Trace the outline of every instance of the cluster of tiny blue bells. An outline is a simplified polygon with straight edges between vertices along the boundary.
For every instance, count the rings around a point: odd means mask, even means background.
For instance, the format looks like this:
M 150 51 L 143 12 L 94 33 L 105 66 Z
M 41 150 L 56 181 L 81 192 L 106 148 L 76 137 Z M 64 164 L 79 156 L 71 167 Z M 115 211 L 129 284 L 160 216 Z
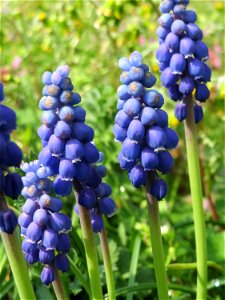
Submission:
M 10 170 L 11 167 L 15 168 L 19 167 L 22 160 L 22 152 L 16 143 L 10 140 L 10 135 L 12 131 L 16 129 L 16 115 L 14 111 L 8 107 L 2 104 L 4 97 L 3 85 L 0 81 L 0 202 L 0 230 L 9 234 L 12 234 L 17 225 L 17 218 L 14 212 L 10 209 L 8 207 L 3 198 L 7 196 L 14 200 L 17 199 L 21 192 L 23 186 L 21 178 L 19 174 L 15 172 Z
M 122 148 L 118 158 L 121 168 L 126 169 L 130 180 L 135 187 L 139 187 L 146 184 L 147 172 L 152 171 L 155 175 L 152 183 L 150 192 L 156 199 L 160 200 L 165 197 L 167 190 L 166 182 L 158 176 L 158 172 L 165 174 L 170 172 L 173 166 L 173 159 L 168 150 L 176 147 L 178 143 L 178 137 L 175 131 L 168 127 L 168 116 L 166 112 L 160 108 L 164 105 L 164 98 L 158 91 L 152 88 L 156 82 L 156 78 L 149 70 L 147 65 L 142 63 L 142 55 L 136 51 L 131 54 L 129 58 L 124 57 L 119 60 L 119 66 L 123 71 L 120 77 L 122 85 L 118 88 L 117 93 L 119 98 L 117 106 L 118 110 L 115 119 L 115 124 L 113 130 L 116 140 L 122 143 Z
M 158 20 L 160 25 L 157 29 L 156 33 L 157 33 L 160 45 L 156 52 L 156 57 L 158 61 L 161 74 L 161 82 L 168 90 L 168 94 L 171 99 L 175 101 L 182 101 L 175 107 L 175 115 L 180 122 L 187 118 L 187 105 L 184 99 L 190 97 L 193 95 L 195 100 L 194 107 L 194 112 L 195 122 L 197 123 L 201 121 L 203 117 L 203 111 L 200 104 L 206 101 L 210 94 L 209 90 L 206 83 L 210 81 L 211 75 L 211 71 L 208 65 L 205 62 L 209 59 L 208 47 L 202 40 L 203 34 L 200 28 L 195 23 L 197 19 L 196 13 L 192 10 L 188 10 L 187 7 L 189 0 L 163 0 L 160 5 L 160 10 L 162 14 Z
M 93 143 L 94 131 L 90 126 L 85 123 L 86 112 L 84 108 L 78 105 L 81 101 L 80 95 L 73 91 L 73 85 L 69 76 L 69 68 L 66 64 L 59 67 L 52 73 L 48 71 L 43 74 L 42 81 L 44 85 L 43 92 L 43 96 L 39 103 L 39 107 L 43 110 L 42 119 L 42 124 L 38 131 L 38 134 L 42 141 L 44 147 L 39 156 L 39 161 L 42 166 L 48 167 L 49 172 L 49 176 L 56 175 L 54 182 L 54 189 L 57 195 L 62 196 L 66 196 L 70 194 L 72 190 L 73 183 L 79 184 L 79 194 L 78 203 L 90 211 L 92 226 L 94 232 L 100 232 L 104 226 L 102 215 L 111 216 L 115 211 L 115 204 L 113 200 L 110 196 L 112 191 L 110 186 L 106 183 L 102 182 L 102 178 L 106 176 L 106 168 L 100 164 L 103 160 L 103 156 Z M 79 216 L 79 206 L 77 205 L 74 209 Z

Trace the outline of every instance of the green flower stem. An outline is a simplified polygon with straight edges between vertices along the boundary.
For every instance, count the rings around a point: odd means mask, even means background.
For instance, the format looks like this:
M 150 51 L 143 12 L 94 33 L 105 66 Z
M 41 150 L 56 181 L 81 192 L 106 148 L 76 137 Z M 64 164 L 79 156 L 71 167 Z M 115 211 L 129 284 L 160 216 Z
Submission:
M 147 195 L 147 200 L 149 215 L 150 230 L 152 250 L 153 254 L 154 267 L 155 271 L 158 294 L 158 298 L 161 300 L 165 300 L 168 299 L 168 288 L 164 258 L 161 233 L 159 211 L 158 202 L 149 192 L 154 175 L 154 172 L 148 172 L 147 177 L 146 185 Z
M 103 299 L 102 289 L 101 284 L 98 262 L 96 247 L 94 239 L 94 234 L 92 228 L 90 214 L 89 210 L 86 209 L 82 206 L 78 204 L 79 213 L 79 215 L 81 226 L 84 244 L 87 262 L 90 283 L 92 296 L 92 300 L 99 300 Z M 79 184 L 74 180 L 74 183 L 75 197 L 78 203 L 78 199 L 80 188 Z
M 9 234 L 1 231 L 0 233 L 5 249 L 9 262 L 13 275 L 14 280 L 20 297 L 20 299 L 27 299 L 31 300 L 36 299 L 28 272 L 27 265 L 21 250 L 21 246 L 19 237 L 18 228 L 16 228 L 12 234 Z M 3 193 L 0 193 L 0 210 L 7 210 L 7 204 Z
M 113 273 L 111 259 L 108 243 L 107 238 L 106 230 L 103 228 L 99 235 L 101 246 L 103 257 L 104 264 L 106 276 L 106 278 L 108 293 L 109 300 L 114 300 L 116 299 L 115 292 L 115 286 Z
M 129 274 L 128 289 L 131 285 L 132 287 L 135 283 L 135 279 L 137 271 L 139 255 L 140 254 L 141 242 L 142 240 L 140 236 L 138 235 L 136 235 L 134 242 L 133 250 L 130 265 Z M 134 294 L 130 293 L 126 296 L 126 300 L 133 300 L 133 295 Z
M 198 148 L 196 136 L 196 129 L 194 117 L 193 101 L 192 96 L 188 96 L 184 100 L 187 106 L 188 114 L 187 118 L 184 123 L 185 129 L 185 134 L 187 154 L 188 165 L 190 185 L 192 200 L 193 213 L 195 234 L 197 270 L 197 292 L 196 299 L 200 299 L 202 300 L 206 299 L 207 273 L 207 259 L 206 240 L 205 225 L 203 205 L 202 185 L 200 171 Z
M 55 279 L 52 284 L 53 286 L 53 287 L 57 300 L 67 300 L 69 299 L 64 288 L 59 272 L 57 268 L 54 268 L 55 278 Z

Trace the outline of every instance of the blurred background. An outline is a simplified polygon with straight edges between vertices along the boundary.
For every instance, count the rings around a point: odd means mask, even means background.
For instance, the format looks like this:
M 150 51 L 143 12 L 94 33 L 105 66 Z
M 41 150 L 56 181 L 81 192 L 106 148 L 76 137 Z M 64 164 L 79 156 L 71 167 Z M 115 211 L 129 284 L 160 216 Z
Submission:
M 128 55 L 135 50 L 142 52 L 144 63 L 149 65 L 153 73 L 159 78 L 159 72 L 155 57 L 155 52 L 158 46 L 156 34 L 159 0 L 49 1 L 19 1 L 1 1 L 1 44 L 0 53 L 1 61 L 0 76 L 5 88 L 6 104 L 17 112 L 17 130 L 13 134 L 14 139 L 24 151 L 24 160 L 36 159 L 41 149 L 41 143 L 36 133 L 40 123 L 41 112 L 38 107 L 42 89 L 41 76 L 46 69 L 52 71 L 62 64 L 68 64 L 71 69 L 71 76 L 76 92 L 80 93 L 83 107 L 87 110 L 87 123 L 95 128 L 95 142 L 100 151 L 104 152 L 108 175 L 106 179 L 112 186 L 114 198 L 118 207 L 117 214 L 107 221 L 107 227 L 117 288 L 121 290 L 118 299 L 131 299 L 127 293 L 132 281 L 141 284 L 155 282 L 149 234 L 145 191 L 135 189 L 129 181 L 126 172 L 121 172 L 117 159 L 121 145 L 115 142 L 112 132 L 117 102 L 117 90 L 120 72 L 117 62 L 120 57 Z M 189 7 L 197 11 L 198 17 L 197 23 L 204 32 L 204 41 L 209 46 L 210 52 L 209 64 L 212 69 L 212 81 L 208 84 L 212 95 L 203 106 L 205 117 L 198 127 L 198 136 L 204 195 L 204 202 L 207 230 L 208 260 L 212 260 L 218 264 L 209 267 L 208 299 L 224 299 L 225 289 L 225 282 L 222 278 L 225 259 L 225 239 L 224 167 L 223 153 L 224 147 L 224 108 L 225 86 L 224 61 L 224 1 L 217 0 L 211 1 L 191 1 Z M 179 124 L 172 113 L 176 104 L 167 97 L 167 93 L 158 80 L 155 87 L 166 97 L 164 109 L 168 112 L 170 126 L 178 132 L 180 138 L 179 147 L 173 151 L 175 165 L 172 173 L 164 178 L 168 181 L 169 191 L 167 197 L 160 203 L 162 230 L 167 265 L 195 261 L 195 251 L 191 201 L 188 178 L 183 124 Z M 186 286 L 191 291 L 170 290 L 171 299 L 194 299 L 193 290 L 196 278 L 196 269 L 174 269 L 168 266 L 169 282 Z M 74 198 L 64 199 L 66 212 L 72 216 L 75 228 L 71 234 L 73 249 L 70 254 L 71 261 L 82 270 L 84 278 L 87 278 L 84 254 L 80 237 L 79 221 L 73 214 Z M 0 245 L 1 258 L 0 263 L 0 299 L 18 299 L 2 245 Z M 72 265 L 71 272 L 63 277 L 71 294 L 71 299 L 87 299 L 87 295 L 81 285 L 75 269 Z M 51 290 L 42 287 L 39 277 L 40 266 L 31 266 L 31 271 L 35 289 L 39 299 L 54 299 Z M 156 299 L 156 290 L 144 285 L 140 292 L 133 294 L 133 299 Z M 18 212 L 24 200 L 20 198 L 17 203 L 10 203 Z M 101 269 L 103 272 L 103 262 L 99 251 Z

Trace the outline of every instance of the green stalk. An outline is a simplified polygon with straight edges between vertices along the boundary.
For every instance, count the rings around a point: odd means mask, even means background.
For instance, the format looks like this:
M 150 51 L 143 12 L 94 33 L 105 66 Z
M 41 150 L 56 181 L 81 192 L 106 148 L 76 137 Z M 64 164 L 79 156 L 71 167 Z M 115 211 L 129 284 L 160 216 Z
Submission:
M 154 172 L 148 172 L 147 177 L 146 185 L 147 195 L 147 200 L 149 216 L 150 231 L 153 256 L 154 265 L 157 287 L 158 293 L 158 297 L 160 300 L 164 300 L 168 299 L 168 288 L 164 258 L 163 250 L 161 233 L 159 212 L 158 201 L 149 193 L 152 181 L 154 176 Z
M 2 231 L 0 233 L 5 249 L 13 275 L 14 280 L 20 297 L 20 299 L 27 299 L 31 300 L 36 299 L 28 272 L 28 268 L 21 250 L 21 246 L 19 236 L 18 229 L 17 227 L 11 235 Z M 7 210 L 8 207 L 3 193 L 1 191 L 0 196 L 0 210 Z
M 55 279 L 52 284 L 53 286 L 53 287 L 57 300 L 67 300 L 69 299 L 64 288 L 59 272 L 57 268 L 54 268 L 55 278 Z
M 20 299 L 30 299 L 28 300 L 36 299 L 31 282 L 29 276 L 26 263 L 25 262 L 23 255 L 21 251 L 21 247 L 17 230 L 15 229 L 13 233 L 12 234 L 8 234 L 4 232 L 1 232 L 1 236 L 5 249 L 10 265 L 13 275 L 14 280 L 20 297 Z
M 94 234 L 92 228 L 90 214 L 89 210 L 86 209 L 82 206 L 78 204 L 79 214 L 80 221 L 82 232 L 84 244 L 88 270 L 90 283 L 91 288 L 92 300 L 102 300 L 103 298 L 99 269 L 98 262 L 96 247 L 94 239 Z M 77 200 L 77 204 L 78 200 L 80 188 L 79 184 L 74 180 L 75 199 L 76 198 Z
M 140 254 L 141 240 L 141 238 L 138 234 L 135 238 L 131 260 L 129 272 L 129 275 L 128 288 L 134 285 L 135 283 L 135 279 L 137 270 L 139 254 Z M 133 293 L 129 293 L 126 298 L 126 300 L 132 300 L 133 298 Z
M 115 286 L 113 273 L 111 259 L 108 243 L 107 238 L 106 230 L 103 228 L 99 235 L 101 246 L 103 257 L 104 264 L 105 270 L 106 278 L 108 293 L 109 300 L 114 300 L 116 299 L 115 292 Z
M 200 171 L 198 148 L 196 136 L 196 129 L 194 117 L 194 111 L 192 95 L 183 99 L 187 106 L 188 114 L 187 118 L 184 123 L 185 129 L 185 134 L 187 154 L 189 177 L 190 185 L 192 201 L 194 223 L 195 235 L 196 250 L 197 272 L 197 292 L 196 299 L 206 299 L 207 273 L 207 257 L 206 242 L 205 223 L 203 205 L 202 185 Z

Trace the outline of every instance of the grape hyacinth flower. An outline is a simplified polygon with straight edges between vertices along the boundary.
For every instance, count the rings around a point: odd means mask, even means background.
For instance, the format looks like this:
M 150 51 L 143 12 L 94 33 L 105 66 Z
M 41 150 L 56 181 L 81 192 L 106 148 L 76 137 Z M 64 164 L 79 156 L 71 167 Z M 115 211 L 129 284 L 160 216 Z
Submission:
M 90 126 L 85 123 L 86 112 L 80 104 L 81 98 L 79 94 L 73 91 L 73 85 L 69 76 L 70 68 L 66 65 L 58 67 L 54 72 L 44 72 L 42 79 L 44 86 L 42 92 L 43 96 L 39 102 L 39 107 L 43 112 L 41 120 L 42 124 L 38 130 L 38 134 L 42 141 L 43 148 L 38 158 L 40 164 L 50 176 L 55 176 L 53 187 L 57 195 L 63 197 L 69 195 L 74 187 L 77 203 L 75 207 L 75 212 L 79 215 L 84 239 L 85 249 L 88 253 L 87 257 L 92 259 L 92 265 L 95 264 L 95 276 L 91 271 L 92 267 L 89 265 L 89 271 L 92 293 L 93 298 L 102 298 L 102 292 L 94 241 L 92 236 L 94 232 L 98 232 L 101 236 L 104 232 L 104 224 L 102 216 L 104 215 L 108 217 L 114 214 L 115 210 L 115 204 L 113 200 L 110 196 L 112 191 L 110 186 L 106 183 L 102 182 L 102 178 L 106 176 L 106 170 L 104 166 L 100 164 L 102 161 L 102 155 L 98 150 L 93 142 L 94 136 L 94 131 Z M 43 278 L 49 273 L 51 277 L 51 272 L 48 268 L 44 273 Z M 104 236 L 104 242 L 106 242 L 106 236 Z
M 26 174 L 22 179 L 24 186 L 21 194 L 27 199 L 22 208 L 22 212 L 19 217 L 18 222 L 21 227 L 21 233 L 24 238 L 22 245 L 22 250 L 26 260 L 30 265 L 39 262 L 45 265 L 41 274 L 41 279 L 44 284 L 48 285 L 56 279 L 54 267 L 63 272 L 67 272 L 69 268 L 69 262 L 67 255 L 70 249 L 70 239 L 68 233 L 71 228 L 71 221 L 69 217 L 61 212 L 60 212 L 63 206 L 62 199 L 51 196 L 53 188 L 53 183 L 49 177 L 49 171 L 48 167 L 42 167 L 39 161 L 35 161 L 28 163 L 24 163 L 21 167 Z
M 127 170 L 129 178 L 132 183 L 135 187 L 146 186 L 146 194 L 148 208 L 152 250 L 155 269 L 156 280 L 159 299 L 167 299 L 168 295 L 168 291 L 160 227 L 158 202 L 166 196 L 167 190 L 166 182 L 160 178 L 159 173 L 165 174 L 170 172 L 173 166 L 173 159 L 168 150 L 176 147 L 178 143 L 178 137 L 175 131 L 168 127 L 168 115 L 162 108 L 164 101 L 163 96 L 156 90 L 151 88 L 156 84 L 156 77 L 152 74 L 147 65 L 142 62 L 142 56 L 139 52 L 135 51 L 128 58 L 124 57 L 120 59 L 118 65 L 123 72 L 120 77 L 122 85 L 117 89 L 118 99 L 117 105 L 118 111 L 115 117 L 115 124 L 113 130 L 116 140 L 122 143 L 122 148 L 118 158 L 121 168 Z M 163 21 L 167 27 L 171 22 L 170 18 L 165 18 Z M 171 47 L 177 48 L 175 39 Z M 169 58 L 165 56 L 166 61 Z
M 20 175 L 10 168 L 17 168 L 20 166 L 22 158 L 22 152 L 17 144 L 10 140 L 10 135 L 12 131 L 16 129 L 16 115 L 14 111 L 8 107 L 2 104 L 4 97 L 3 85 L 0 81 L 0 231 L 1 239 L 5 248 L 5 253 L 7 254 L 9 263 L 12 271 L 20 299 L 36 299 L 34 293 L 32 285 L 29 276 L 26 264 L 22 253 L 20 250 L 20 243 L 18 238 L 16 229 L 18 222 L 17 217 L 14 211 L 8 207 L 5 196 L 15 200 L 17 199 L 21 192 L 23 185 Z
M 149 70 L 148 66 L 142 63 L 142 57 L 140 53 L 136 51 L 131 54 L 129 58 L 121 58 L 119 61 L 119 66 L 123 71 L 120 77 L 121 85 L 118 89 L 118 111 L 115 117 L 115 124 L 113 130 L 116 140 L 122 143 L 122 148 L 118 158 L 121 168 L 126 169 L 130 180 L 135 187 L 139 187 L 146 184 L 147 173 L 154 170 L 154 178 L 150 192 L 156 199 L 160 200 L 165 197 L 167 190 L 166 182 L 162 179 L 160 179 L 158 173 L 166 174 L 170 172 L 173 166 L 173 159 L 168 150 L 176 147 L 178 143 L 178 137 L 175 131 L 168 127 L 168 118 L 167 114 L 162 108 L 164 101 L 163 97 L 157 90 L 151 89 L 156 82 L 156 78 Z
M 3 85 L 0 81 L 0 199 L 0 230 L 6 233 L 12 234 L 17 225 L 17 218 L 13 210 L 9 209 L 5 201 L 4 195 L 9 197 L 14 200 L 16 200 L 20 194 L 23 187 L 22 181 L 20 175 L 15 172 L 10 170 L 11 167 L 19 168 L 22 158 L 22 152 L 17 144 L 10 140 L 10 135 L 12 131 L 16 129 L 16 115 L 14 111 L 8 107 L 3 104 L 4 96 Z
M 187 9 L 190 0 L 162 0 L 160 7 L 162 15 L 159 19 L 160 26 L 157 30 L 160 45 L 156 53 L 157 58 L 161 72 L 161 80 L 163 84 L 168 90 L 169 97 L 175 101 L 182 101 L 175 107 L 175 115 L 179 121 L 184 121 L 188 168 L 192 201 L 196 249 L 197 271 L 197 288 L 196 299 L 205 299 L 207 296 L 207 248 L 202 186 L 201 176 L 199 160 L 197 134 L 195 123 L 199 123 L 203 118 L 203 112 L 201 104 L 206 101 L 210 94 L 206 84 L 211 78 L 211 71 L 209 67 L 206 63 L 209 57 L 207 45 L 202 41 L 203 37 L 203 33 L 196 23 L 197 18 L 197 14 L 192 10 Z
M 206 83 L 210 81 L 211 75 L 211 71 L 209 67 L 206 63 L 209 57 L 208 48 L 206 44 L 202 41 L 203 37 L 202 31 L 196 23 L 197 17 L 196 13 L 192 10 L 186 9 L 189 2 L 184 0 L 180 1 L 174 0 L 163 0 L 160 5 L 160 10 L 162 14 L 158 20 L 159 26 L 156 32 L 160 44 L 158 49 L 156 52 L 156 57 L 159 64 L 159 68 L 161 72 L 161 82 L 168 90 L 168 94 L 171 99 L 175 101 L 181 101 L 181 104 L 177 104 L 175 111 L 176 118 L 181 122 L 187 118 L 187 104 L 184 100 L 189 98 L 193 94 L 196 101 L 194 107 L 195 122 L 197 123 L 201 121 L 203 117 L 203 112 L 200 104 L 206 101 L 209 97 L 210 93 Z
M 113 214 L 115 210 L 115 204 L 111 197 L 111 189 L 106 183 L 102 183 L 102 179 L 106 174 L 104 166 L 98 165 L 101 161 L 99 152 L 93 142 L 94 135 L 94 131 L 90 126 L 85 123 L 86 112 L 82 106 L 78 105 L 81 101 L 80 95 L 73 91 L 73 85 L 69 76 L 69 67 L 65 65 L 59 67 L 52 73 L 48 71 L 43 73 L 42 80 L 44 85 L 43 90 L 43 96 L 39 102 L 39 106 L 43 111 L 41 120 L 43 124 L 38 128 L 38 134 L 42 141 L 43 149 L 39 156 L 39 161 L 42 166 L 47 167 L 49 175 L 56 176 L 54 183 L 54 189 L 56 194 L 63 197 L 68 195 L 72 192 L 73 181 L 77 182 L 79 186 L 79 196 L 78 203 L 90 211 L 91 213 L 92 224 L 94 232 L 100 232 L 104 224 L 102 218 L 102 214 L 109 216 Z

